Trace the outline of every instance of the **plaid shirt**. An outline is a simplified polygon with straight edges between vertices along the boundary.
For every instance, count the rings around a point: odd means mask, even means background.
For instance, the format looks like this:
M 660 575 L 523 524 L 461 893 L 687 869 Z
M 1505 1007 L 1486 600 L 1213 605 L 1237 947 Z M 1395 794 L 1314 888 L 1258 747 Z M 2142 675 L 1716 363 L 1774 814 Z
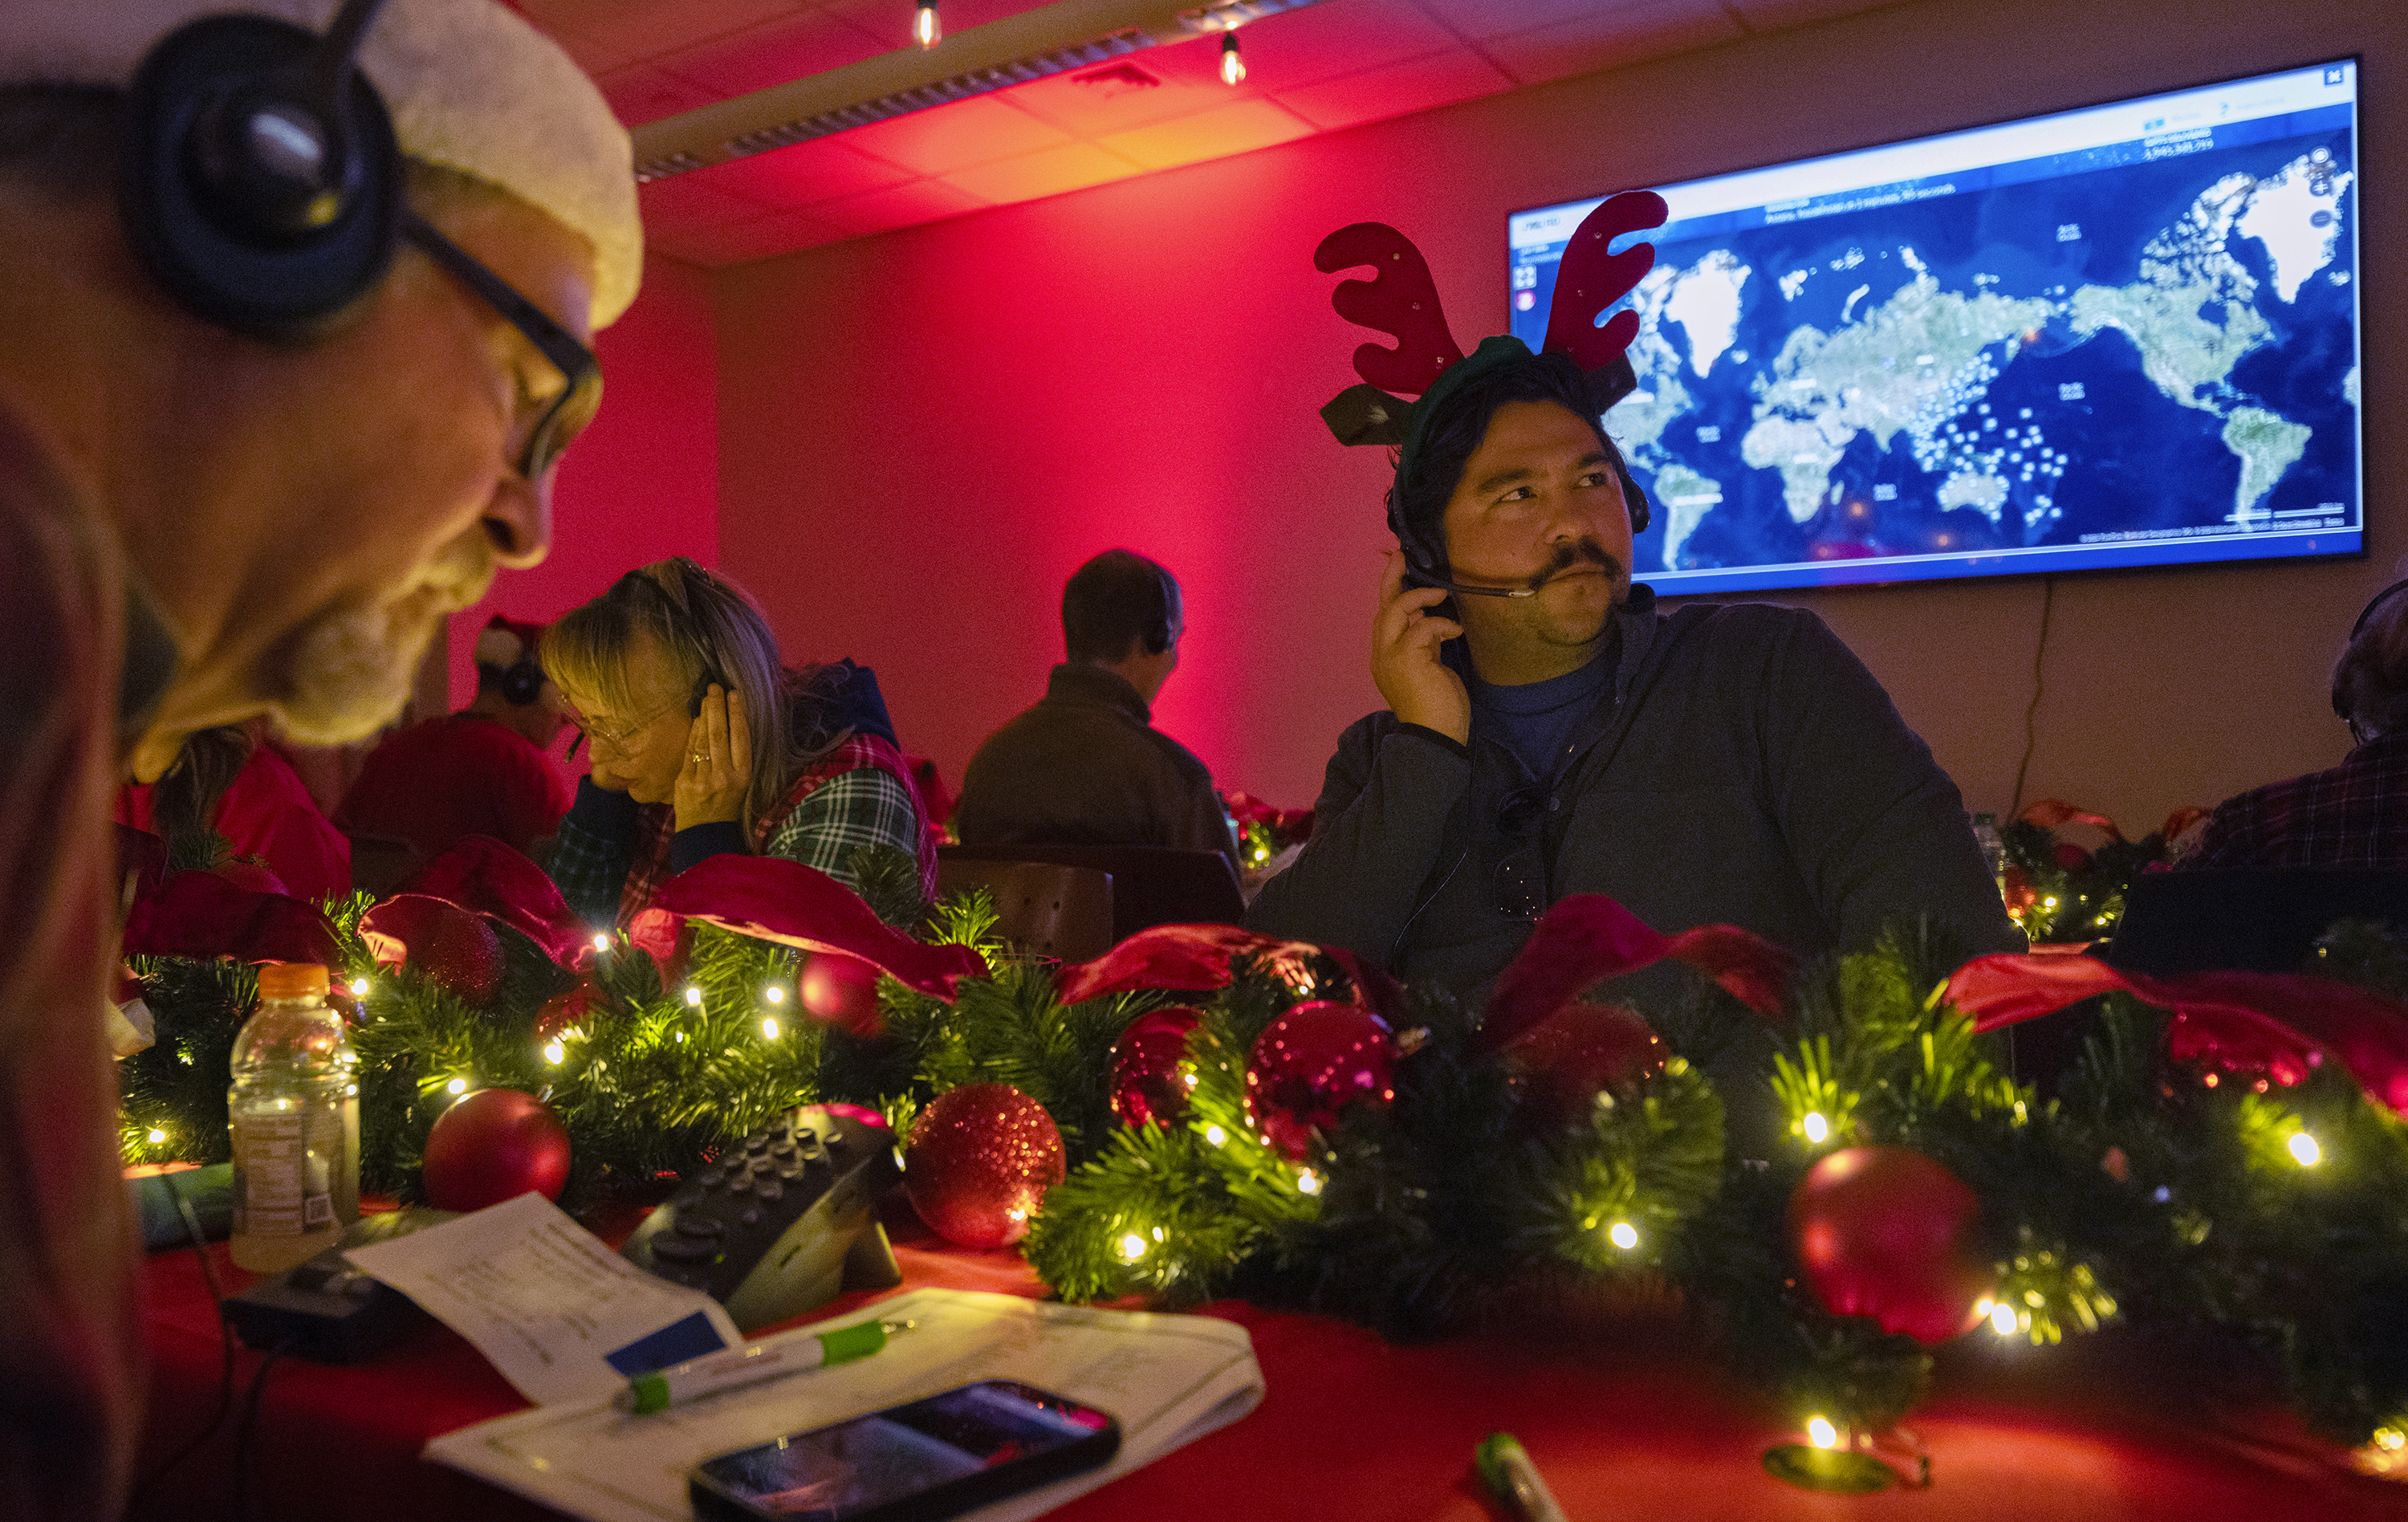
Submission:
M 2191 868 L 2243 867 L 2408 869 L 2408 734 L 2380 737 L 2354 749 L 2339 768 L 2262 786 L 2227 800 L 2211 815 L 2197 853 L 2181 865 Z
M 753 852 L 798 861 L 857 889 L 852 871 L 853 854 L 863 845 L 890 847 L 917 858 L 924 896 L 933 899 L 936 890 L 936 839 L 899 751 L 881 737 L 855 733 L 799 774 L 781 803 L 756 821 L 748 836 Z M 574 812 L 564 821 L 552 856 L 551 872 L 569 904 L 591 915 L 595 906 L 616 901 L 615 924 L 624 926 L 670 875 L 673 809 L 667 804 L 641 806 L 631 834 L 612 840 L 579 827 Z

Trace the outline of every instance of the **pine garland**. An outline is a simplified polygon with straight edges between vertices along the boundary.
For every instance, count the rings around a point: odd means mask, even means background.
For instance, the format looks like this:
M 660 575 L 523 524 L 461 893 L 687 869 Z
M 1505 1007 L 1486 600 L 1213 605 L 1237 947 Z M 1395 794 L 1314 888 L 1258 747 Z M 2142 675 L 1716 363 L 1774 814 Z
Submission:
M 1980 1198 L 1981 1254 L 2000 1267 L 1987 1336 L 2050 1345 L 2117 1324 L 2220 1333 L 2262 1355 L 2303 1418 L 2343 1443 L 2408 1443 L 2408 1127 L 2333 1065 L 2286 1089 L 2169 1062 L 2164 1014 L 2123 994 L 2104 998 L 2082 1055 L 2049 1098 L 2008 1074 L 2002 1045 L 1943 998 L 1952 951 L 1916 927 L 1804 972 L 1753 1092 L 1720 1081 L 1767 1025 L 1706 982 L 1651 1018 L 1672 1053 L 1661 1071 L 1563 1116 L 1531 1102 L 1506 1060 L 1478 1045 L 1478 1017 L 1441 991 L 1407 992 L 1393 1103 L 1354 1106 L 1312 1157 L 1293 1162 L 1264 1142 L 1247 1108 L 1246 1059 L 1266 1026 L 1306 997 L 1345 997 L 1345 973 L 1330 959 L 1239 962 L 1225 989 L 1117 994 L 1064 1006 L 1048 966 L 1010 955 L 982 891 L 924 906 L 906 864 L 864 862 L 873 903 L 935 942 L 978 947 L 995 971 L 947 1004 L 885 978 L 878 995 L 884 1033 L 866 1039 L 811 1018 L 795 1003 L 797 953 L 706 926 L 694 928 L 674 978 L 623 938 L 595 954 L 578 1013 L 550 1002 L 580 985 L 524 938 L 506 937 L 504 991 L 479 1008 L 416 972 L 377 967 L 357 930 L 365 900 L 332 907 L 347 984 L 357 982 L 366 1187 L 411 1196 L 424 1134 L 458 1086 L 515 1086 L 544 1098 L 572 1135 L 571 1208 L 659 1185 L 792 1104 L 840 1099 L 882 1109 L 906 1132 L 919 1105 L 964 1082 L 1010 1082 L 1042 1103 L 1061 1129 L 1071 1166 L 1023 1243 L 1028 1261 L 1060 1297 L 1191 1306 L 1227 1294 L 1346 1317 L 1401 1339 L 1433 1336 L 1529 1311 L 1595 1321 L 1678 1311 L 1753 1381 L 1849 1431 L 1880 1431 L 1915 1408 L 1932 1378 L 1926 1348 L 1821 1308 L 1789 1259 L 1787 1207 L 1808 1167 L 1831 1148 L 1863 1142 L 1912 1147 L 1947 1167 Z M 127 1160 L 223 1158 L 225 1056 L 256 983 L 238 964 L 160 958 L 136 965 L 158 1019 L 159 1044 L 121 1065 Z M 1110 1109 L 1113 1045 L 1132 1019 L 1173 1003 L 1202 1011 L 1188 1042 L 1189 1108 L 1169 1125 L 1121 1126 Z M 2318 969 L 2378 991 L 2408 992 L 2408 947 L 2379 926 L 2343 925 L 2319 946 Z M 1725 1105 L 1771 1106 L 1783 1139 L 1766 1160 L 1729 1155 Z

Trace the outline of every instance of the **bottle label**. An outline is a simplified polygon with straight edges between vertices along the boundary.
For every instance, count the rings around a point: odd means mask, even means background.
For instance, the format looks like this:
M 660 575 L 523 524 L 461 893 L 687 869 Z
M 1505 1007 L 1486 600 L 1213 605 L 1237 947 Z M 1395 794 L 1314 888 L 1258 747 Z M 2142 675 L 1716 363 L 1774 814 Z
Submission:
M 250 1236 L 298 1236 L 334 1224 L 331 1167 L 342 1150 L 341 1117 L 320 1110 L 257 1111 L 236 1115 L 234 1126 L 235 1178 L 235 1232 Z

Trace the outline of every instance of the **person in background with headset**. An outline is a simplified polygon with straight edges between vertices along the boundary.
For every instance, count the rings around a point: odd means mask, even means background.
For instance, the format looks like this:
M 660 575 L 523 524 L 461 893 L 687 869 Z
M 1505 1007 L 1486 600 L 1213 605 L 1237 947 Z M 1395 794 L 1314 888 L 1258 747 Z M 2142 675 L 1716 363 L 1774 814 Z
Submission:
M 986 739 L 969 764 L 953 824 L 964 844 L 1097 844 L 1219 851 L 1237 862 L 1237 844 L 1207 766 L 1187 749 L 1150 725 L 1151 705 L 1178 663 L 1184 616 L 1177 582 L 1164 567 L 1130 551 L 1116 548 L 1091 558 L 1067 582 L 1061 601 L 1067 660 L 1053 668 L 1044 697 Z
M 335 824 L 348 836 L 406 841 L 421 861 L 431 860 L 468 835 L 489 836 L 530 855 L 550 840 L 574 797 L 570 781 L 547 752 L 567 722 L 560 689 L 546 677 L 538 656 L 546 627 L 496 614 L 490 618 L 474 649 L 478 695 L 466 709 L 390 733 L 368 755 L 335 813 Z
M 591 924 L 628 926 L 664 881 L 713 855 L 733 853 L 781 856 L 815 869 L 858 891 L 857 853 L 866 848 L 896 851 L 917 866 L 923 898 L 936 897 L 936 843 L 872 671 L 845 660 L 799 671 L 786 669 L 767 622 L 741 590 L 682 555 L 643 567 L 555 623 L 540 651 L 545 672 L 562 688 L 593 763 L 561 827 L 548 866 L 568 904 Z
M 125 1502 L 142 1398 L 135 1245 L 117 1152 L 114 1089 L 103 1027 L 120 904 L 108 809 L 120 778 L 157 779 L 192 733 L 263 714 L 306 743 L 361 739 L 398 712 L 423 647 L 447 614 L 477 601 L 498 567 L 535 565 L 549 548 L 551 467 L 599 397 L 589 336 L 627 308 L 641 276 L 641 240 L 627 138 L 597 91 L 559 48 L 493 0 L 264 0 L 249 17 L 240 0 L 7 0 L 0 25 L 0 597 L 10 625 L 0 669 L 0 1515 L 61 1519 L 115 1516 Z
M 1401 550 L 1388 554 L 1372 626 L 1371 673 L 1387 705 L 1341 735 L 1315 808 L 1313 835 L 1294 865 L 1266 883 L 1246 915 L 1249 928 L 1351 949 L 1407 980 L 1445 984 L 1476 1001 L 1515 955 L 1548 906 L 1571 894 L 1605 893 L 1668 935 L 1714 922 L 1745 926 L 1803 955 L 1868 945 L 1888 924 L 1927 913 L 1970 954 L 2024 949 L 1978 852 L 1956 789 L 1856 657 L 1810 612 L 1758 604 L 1658 610 L 1652 589 L 1629 582 L 1634 528 L 1645 525 L 1646 501 L 1602 427 L 1590 380 L 1570 357 L 1494 338 L 1443 373 L 1419 403 L 1389 503 Z M 1770 1145 L 1770 1099 L 1738 1112 L 1757 1055 L 1738 1042 L 1714 1072 L 1734 1098 L 1733 1145 Z M 1686 987 L 1668 964 L 1616 982 L 1614 997 L 1663 1003 Z
M 2408 581 L 2400 581 L 2380 591 L 2362 610 L 2333 669 L 2330 695 L 2334 711 L 2346 725 L 2355 746 L 2338 767 L 2246 791 L 2220 804 L 2209 818 L 2196 850 L 2174 865 L 2184 869 L 2255 867 L 2408 870 Z

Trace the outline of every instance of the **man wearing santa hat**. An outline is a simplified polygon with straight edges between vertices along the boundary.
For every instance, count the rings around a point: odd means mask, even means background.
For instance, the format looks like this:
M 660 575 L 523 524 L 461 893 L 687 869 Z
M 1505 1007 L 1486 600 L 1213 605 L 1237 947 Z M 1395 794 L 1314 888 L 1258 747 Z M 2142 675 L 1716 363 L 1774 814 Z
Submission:
M 491 0 L 8 0 L 0 28 L 0 598 L 11 624 L 0 670 L 0 1515 L 58 1519 L 116 1515 L 127 1496 L 142 1382 L 133 1255 L 102 1018 L 117 926 L 109 797 L 124 772 L 154 779 L 193 732 L 265 714 L 305 743 L 359 739 L 397 712 L 430 633 L 481 596 L 498 567 L 534 565 L 549 548 L 551 467 L 599 400 L 590 336 L 630 303 L 640 275 L 640 237 L 626 135 L 566 53 Z
M 552 836 L 574 799 L 573 786 L 546 751 L 566 723 L 561 692 L 544 674 L 537 655 L 546 626 L 494 614 L 480 634 L 474 650 L 478 684 L 476 698 L 460 712 L 425 721 L 388 735 L 370 754 L 335 814 L 335 824 L 348 836 L 406 843 L 420 861 L 432 859 L 467 835 L 489 835 L 525 854 Z

